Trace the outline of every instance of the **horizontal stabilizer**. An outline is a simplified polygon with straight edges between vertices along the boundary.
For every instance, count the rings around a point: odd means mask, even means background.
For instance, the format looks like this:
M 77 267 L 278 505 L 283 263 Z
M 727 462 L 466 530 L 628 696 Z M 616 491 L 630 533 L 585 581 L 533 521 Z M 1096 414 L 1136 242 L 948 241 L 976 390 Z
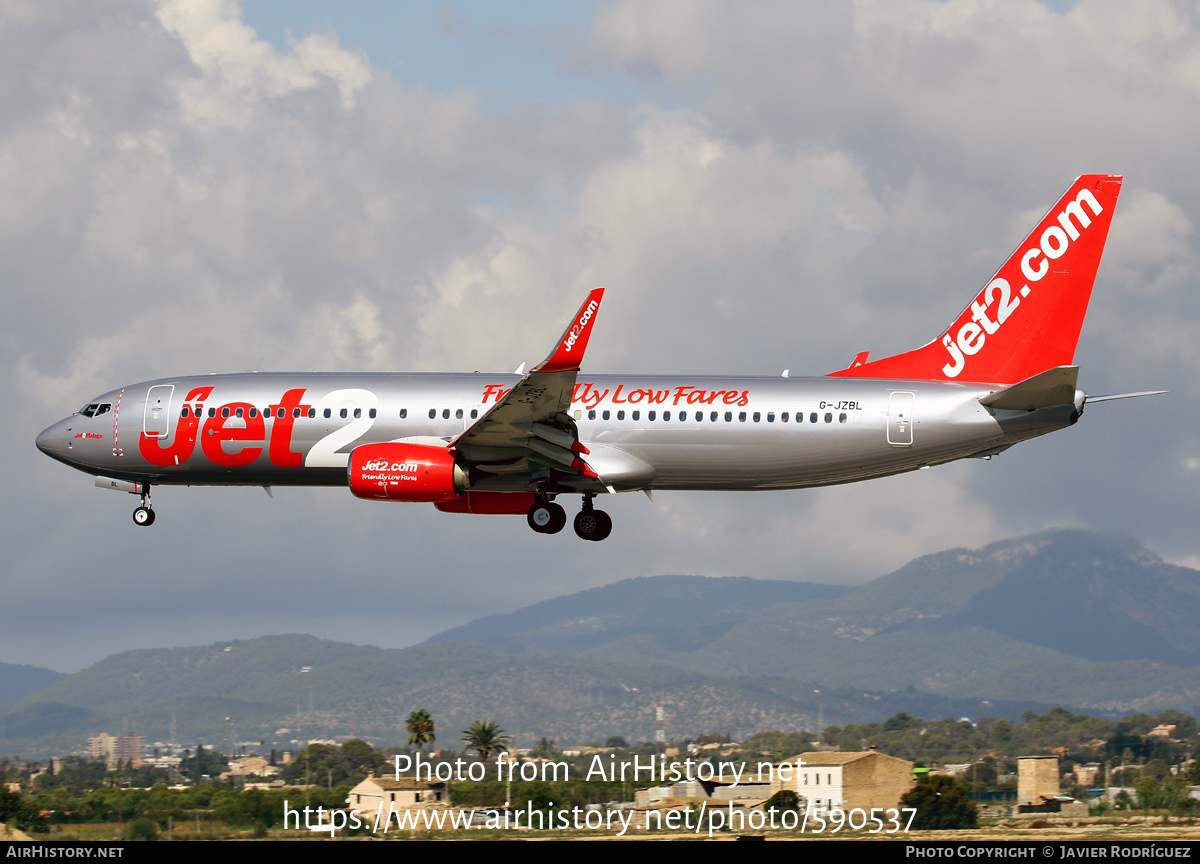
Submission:
M 997 409 L 1028 411 L 1055 406 L 1074 403 L 1077 383 L 1078 366 L 1060 366 L 1046 371 L 983 397 L 978 401 L 985 406 Z
M 1161 390 L 1159 391 L 1145 391 L 1117 394 L 1098 396 L 1088 396 L 1086 400 L 1087 404 L 1153 395 L 1161 395 L 1171 392 L 1167 390 Z

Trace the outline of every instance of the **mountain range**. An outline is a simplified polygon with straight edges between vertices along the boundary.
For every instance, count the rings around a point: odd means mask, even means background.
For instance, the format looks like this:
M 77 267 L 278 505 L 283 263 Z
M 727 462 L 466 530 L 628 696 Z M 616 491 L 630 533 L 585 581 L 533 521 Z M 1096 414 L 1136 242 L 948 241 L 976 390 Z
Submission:
M 1010 716 L 1063 704 L 1074 710 L 1111 715 L 1176 708 L 1195 713 L 1200 675 L 1200 571 L 1169 564 L 1130 538 L 1083 531 L 1055 531 L 999 542 L 978 550 L 956 549 L 925 556 L 858 588 L 797 582 L 671 575 L 630 579 L 453 627 L 416 647 L 386 650 L 294 635 L 217 643 L 211 646 L 122 652 L 59 681 L 26 667 L 0 666 L 0 746 L 25 752 L 77 748 L 85 735 L 134 729 L 151 740 L 166 740 L 173 721 L 182 740 L 224 742 L 224 717 L 233 717 L 236 737 L 283 747 L 314 737 L 358 735 L 384 745 L 404 740 L 403 718 L 414 708 L 426 708 L 447 728 L 464 728 L 476 717 L 496 718 L 520 743 L 548 735 L 565 744 L 621 735 L 633 741 L 653 737 L 655 706 L 662 701 L 671 738 L 721 731 L 736 738 L 769 728 L 788 731 L 883 718 L 903 710 L 915 716 Z

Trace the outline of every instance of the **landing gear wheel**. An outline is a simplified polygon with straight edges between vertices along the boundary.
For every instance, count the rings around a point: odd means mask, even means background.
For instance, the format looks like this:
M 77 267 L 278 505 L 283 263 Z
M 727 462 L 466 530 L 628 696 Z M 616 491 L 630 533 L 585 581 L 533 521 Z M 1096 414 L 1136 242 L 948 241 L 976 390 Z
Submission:
M 563 507 L 555 503 L 551 503 L 546 506 L 552 511 L 552 518 L 549 524 L 545 529 L 545 533 L 552 534 L 559 533 L 565 527 L 567 520 L 567 514 Z
M 565 511 L 560 505 L 550 502 L 536 503 L 528 510 L 527 519 L 529 526 L 538 533 L 551 534 L 560 532 L 566 524 L 567 517 Z
M 133 513 L 133 521 L 140 526 L 147 527 L 153 524 L 155 520 L 155 514 L 153 510 L 143 506 L 138 506 Z
M 585 507 L 574 519 L 574 529 L 577 535 L 582 539 L 594 541 L 602 541 L 610 535 L 612 528 L 612 520 L 606 512 Z

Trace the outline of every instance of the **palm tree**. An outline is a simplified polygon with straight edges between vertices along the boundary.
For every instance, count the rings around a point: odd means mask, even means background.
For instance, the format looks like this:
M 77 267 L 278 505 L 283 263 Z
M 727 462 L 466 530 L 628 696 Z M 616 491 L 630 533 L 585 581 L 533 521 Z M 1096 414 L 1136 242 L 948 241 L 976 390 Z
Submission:
M 475 720 L 469 729 L 464 731 L 460 740 L 468 745 L 466 749 L 475 750 L 481 761 L 486 763 L 491 754 L 507 750 L 510 739 L 505 730 L 501 729 L 495 721 L 485 721 Z M 486 788 L 487 772 L 485 768 L 482 784 L 483 807 L 486 807 Z
M 408 744 L 417 744 L 418 754 L 422 752 L 423 744 L 435 742 L 435 723 L 427 710 L 423 709 L 414 710 L 408 717 L 405 725 L 410 733 Z

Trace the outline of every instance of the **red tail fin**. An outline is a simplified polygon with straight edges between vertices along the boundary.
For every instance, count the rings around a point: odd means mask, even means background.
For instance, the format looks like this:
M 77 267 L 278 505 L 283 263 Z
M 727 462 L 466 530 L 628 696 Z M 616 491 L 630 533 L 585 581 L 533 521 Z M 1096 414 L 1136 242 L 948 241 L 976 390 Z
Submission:
M 1051 368 L 1071 364 L 1123 178 L 1109 175 L 1084 175 L 1077 180 L 944 334 L 938 339 L 916 350 L 830 373 L 834 377 L 968 381 L 1007 384 L 1016 383 Z

